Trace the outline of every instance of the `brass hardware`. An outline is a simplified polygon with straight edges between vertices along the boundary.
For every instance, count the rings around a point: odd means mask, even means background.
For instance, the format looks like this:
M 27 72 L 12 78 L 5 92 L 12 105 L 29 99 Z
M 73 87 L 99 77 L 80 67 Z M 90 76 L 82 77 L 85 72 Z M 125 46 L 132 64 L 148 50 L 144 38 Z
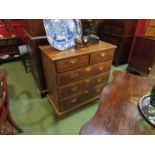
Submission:
M 73 64 L 75 64 L 76 63 L 78 59 L 76 58 L 73 59 L 69 61 Z
M 72 100 L 72 103 L 74 103 L 79 99 L 76 98 Z
M 87 70 L 85 71 L 89 72 L 91 69 L 91 67 L 89 67 L 85 69 Z
M 100 56 L 103 57 L 105 56 L 105 53 L 101 53 Z
M 99 93 L 101 89 L 99 87 L 98 89 L 97 87 L 96 92 Z
M 98 82 L 101 82 L 101 79 L 97 79 Z
M 103 67 L 99 67 L 99 70 L 102 71 L 103 69 Z
M 89 93 L 89 90 L 85 90 L 84 93 L 87 94 Z
M 151 71 L 151 69 L 153 68 L 149 67 L 148 70 Z
M 88 83 L 90 82 L 90 79 L 87 79 L 85 80 L 87 84 Z
M 78 87 L 74 87 L 70 89 L 75 92 L 76 91 L 78 90 Z
M 75 74 L 74 75 L 73 73 L 72 78 L 75 78 L 79 76 L 79 74 L 77 73 Z

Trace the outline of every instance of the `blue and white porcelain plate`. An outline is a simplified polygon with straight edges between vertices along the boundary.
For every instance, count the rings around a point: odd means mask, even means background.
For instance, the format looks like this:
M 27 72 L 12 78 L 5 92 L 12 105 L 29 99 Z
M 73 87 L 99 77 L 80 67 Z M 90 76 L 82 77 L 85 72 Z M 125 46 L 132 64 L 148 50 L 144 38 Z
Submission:
M 59 50 L 64 50 L 70 47 L 75 46 L 75 41 L 74 43 L 75 38 L 78 38 L 82 36 L 82 31 L 81 24 L 80 20 L 76 19 L 44 19 L 43 21 L 47 37 L 50 44 L 55 48 Z

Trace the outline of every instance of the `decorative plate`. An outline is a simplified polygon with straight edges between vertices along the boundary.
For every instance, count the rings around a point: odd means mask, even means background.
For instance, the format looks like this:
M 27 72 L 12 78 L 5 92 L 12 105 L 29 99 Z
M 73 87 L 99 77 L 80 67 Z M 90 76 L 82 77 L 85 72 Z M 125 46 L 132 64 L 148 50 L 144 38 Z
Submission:
M 43 21 L 47 37 L 50 44 L 54 47 L 59 50 L 64 50 L 70 47 L 75 46 L 75 41 L 74 43 L 75 38 L 78 38 L 82 36 L 82 31 L 81 24 L 80 20 L 74 19 L 44 19 Z
M 150 103 L 150 94 L 148 94 L 144 96 L 140 99 L 139 103 L 139 107 L 142 113 L 151 124 L 155 125 L 155 107 L 153 107 Z

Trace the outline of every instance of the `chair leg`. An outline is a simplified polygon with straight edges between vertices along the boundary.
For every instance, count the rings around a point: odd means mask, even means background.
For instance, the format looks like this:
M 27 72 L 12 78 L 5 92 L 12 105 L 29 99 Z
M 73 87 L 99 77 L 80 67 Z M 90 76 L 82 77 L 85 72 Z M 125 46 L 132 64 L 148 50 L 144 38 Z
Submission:
M 8 113 L 8 117 L 7 115 L 8 119 L 8 120 L 13 127 L 19 132 L 22 133 L 23 131 L 16 123 L 12 118 L 11 114 L 10 113 L 9 111 Z

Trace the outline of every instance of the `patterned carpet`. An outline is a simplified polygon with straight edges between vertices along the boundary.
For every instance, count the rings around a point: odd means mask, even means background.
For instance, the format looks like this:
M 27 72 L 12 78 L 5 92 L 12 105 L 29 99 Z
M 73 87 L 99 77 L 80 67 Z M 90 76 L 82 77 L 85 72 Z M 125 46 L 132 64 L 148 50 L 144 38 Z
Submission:
M 55 113 L 49 104 L 47 98 L 41 98 L 37 93 L 37 89 L 36 84 L 33 78 L 31 73 L 26 73 L 23 66 L 20 61 L 18 61 L 14 62 L 6 63 L 0 66 L 0 70 L 2 68 L 6 68 L 9 74 L 9 78 L 8 81 L 9 85 L 10 107 L 11 113 L 14 119 L 20 127 L 25 131 L 22 133 L 27 135 L 37 134 L 64 135 L 78 135 L 80 130 L 81 126 L 93 116 L 96 110 L 98 105 L 98 101 L 96 101 L 92 103 L 70 113 L 68 116 L 61 120 L 57 117 Z M 122 70 L 126 70 L 127 65 L 121 65 L 123 66 L 116 67 L 112 67 L 111 72 L 111 74 L 114 70 L 118 69 Z M 112 77 L 111 75 L 109 81 L 113 78 Z

